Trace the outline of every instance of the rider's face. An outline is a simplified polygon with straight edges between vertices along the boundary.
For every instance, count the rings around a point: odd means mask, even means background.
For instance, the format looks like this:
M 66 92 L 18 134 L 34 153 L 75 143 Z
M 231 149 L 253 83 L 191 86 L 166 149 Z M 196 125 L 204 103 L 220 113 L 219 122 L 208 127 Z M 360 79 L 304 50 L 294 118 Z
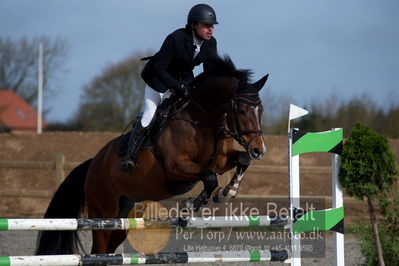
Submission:
M 196 31 L 199 36 L 200 37 L 205 40 L 210 40 L 212 36 L 214 28 L 214 26 L 215 25 L 211 24 L 196 23 L 195 22 L 194 27 Z

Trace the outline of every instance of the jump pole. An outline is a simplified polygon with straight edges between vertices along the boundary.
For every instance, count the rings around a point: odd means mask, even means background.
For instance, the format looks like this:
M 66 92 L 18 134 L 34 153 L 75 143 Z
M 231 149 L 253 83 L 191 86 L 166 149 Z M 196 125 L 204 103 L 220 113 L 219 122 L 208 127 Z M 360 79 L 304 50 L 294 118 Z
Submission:
M 289 217 L 281 216 L 270 216 L 262 215 L 260 216 L 221 216 L 205 218 L 201 217 L 176 218 L 158 219 L 132 218 L 108 219 L 0 219 L 0 231 L 51 231 L 92 230 L 118 230 L 168 228 L 208 228 L 231 227 L 253 227 L 276 226 L 285 227 L 289 221 Z
M 139 253 L 106 254 L 86 255 L 55 255 L 33 256 L 20 256 L 0 257 L 0 266 L 29 266 L 33 265 L 42 266 L 55 266 L 57 265 L 70 266 L 103 264 L 120 265 L 154 264 L 189 263 L 201 263 L 224 262 L 251 262 L 274 261 L 285 261 L 288 257 L 287 251 L 263 250 L 249 250 L 247 251 L 230 251 L 208 252 L 167 252 L 147 255 Z

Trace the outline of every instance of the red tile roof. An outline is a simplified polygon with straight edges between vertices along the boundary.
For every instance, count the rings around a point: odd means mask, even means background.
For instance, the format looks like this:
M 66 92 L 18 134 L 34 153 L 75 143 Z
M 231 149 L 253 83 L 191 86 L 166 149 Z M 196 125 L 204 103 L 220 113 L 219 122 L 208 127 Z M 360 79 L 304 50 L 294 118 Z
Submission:
M 11 129 L 11 131 L 37 131 L 37 113 L 32 107 L 32 106 L 14 92 L 8 90 L 4 90 L 0 89 L 0 127 L 7 127 Z M 45 127 L 45 123 L 43 119 L 43 128 Z

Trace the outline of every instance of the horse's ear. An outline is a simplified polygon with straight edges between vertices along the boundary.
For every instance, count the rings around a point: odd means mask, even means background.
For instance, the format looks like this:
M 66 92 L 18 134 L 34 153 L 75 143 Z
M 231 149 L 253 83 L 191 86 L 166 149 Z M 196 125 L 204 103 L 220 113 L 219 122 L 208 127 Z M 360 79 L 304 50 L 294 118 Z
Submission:
M 252 85 L 259 91 L 262 89 L 267 80 L 269 76 L 269 74 L 266 75 Z

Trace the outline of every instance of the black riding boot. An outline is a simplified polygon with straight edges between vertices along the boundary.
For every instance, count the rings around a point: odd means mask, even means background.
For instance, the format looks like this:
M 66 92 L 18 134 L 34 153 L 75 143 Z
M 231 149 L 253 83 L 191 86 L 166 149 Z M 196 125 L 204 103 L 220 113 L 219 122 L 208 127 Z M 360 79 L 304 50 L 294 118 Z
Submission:
M 140 121 L 138 121 L 132 130 L 129 141 L 127 153 L 124 159 L 121 163 L 121 169 L 126 172 L 132 173 L 134 170 L 137 164 L 136 163 L 136 156 L 145 138 L 145 130 L 142 126 Z

